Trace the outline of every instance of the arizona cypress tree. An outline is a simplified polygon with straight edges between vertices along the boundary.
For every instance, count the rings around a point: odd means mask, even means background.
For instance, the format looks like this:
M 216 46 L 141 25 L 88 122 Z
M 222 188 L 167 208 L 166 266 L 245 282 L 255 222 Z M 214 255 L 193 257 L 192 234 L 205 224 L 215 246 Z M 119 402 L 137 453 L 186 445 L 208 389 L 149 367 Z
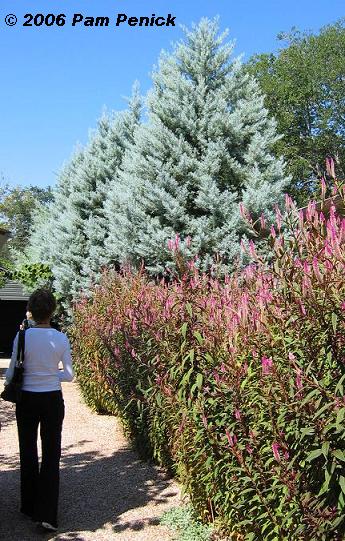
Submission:
M 108 233 L 107 220 L 104 206 L 111 184 L 116 182 L 118 169 L 121 164 L 125 150 L 132 141 L 134 131 L 140 121 L 141 103 L 137 84 L 135 85 L 132 97 L 129 103 L 129 110 L 109 116 L 103 115 L 87 146 L 78 153 L 64 169 L 60 175 L 53 202 L 45 216 L 38 217 L 36 228 L 32 237 L 31 253 L 33 258 L 50 264 L 55 278 L 54 285 L 57 292 L 62 296 L 65 307 L 69 308 L 71 302 L 77 298 L 82 290 L 87 291 L 90 283 L 98 279 L 102 265 L 108 261 L 104 246 Z M 45 220 L 46 235 L 43 242 L 40 238 L 41 220 Z
M 49 205 L 38 208 L 33 217 L 33 225 L 30 237 L 30 242 L 27 248 L 22 263 L 26 262 L 37 263 L 41 262 L 53 265 L 55 261 L 59 259 L 64 250 L 64 243 L 62 225 L 65 221 L 65 212 L 68 205 L 69 198 L 73 189 L 73 179 L 77 170 L 84 158 L 84 149 L 78 148 L 72 157 L 63 167 L 58 177 L 56 186 L 53 191 L 53 200 Z
M 210 266 L 214 253 L 221 255 L 225 264 L 230 267 L 238 255 L 240 238 L 248 231 L 239 211 L 239 203 L 243 202 L 255 219 L 263 211 L 267 212 L 280 201 L 285 184 L 283 163 L 272 156 L 270 150 L 277 138 L 275 122 L 269 118 L 263 103 L 263 98 L 255 81 L 241 69 L 240 61 L 232 59 L 233 44 L 224 44 L 225 34 L 218 35 L 218 22 L 205 19 L 186 33 L 185 40 L 177 45 L 172 54 L 162 54 L 158 68 L 153 75 L 154 86 L 148 98 L 148 122 L 137 130 L 134 144 L 125 156 L 117 189 L 117 210 L 110 224 L 114 255 L 138 265 L 144 259 L 147 268 L 153 273 L 159 273 L 172 264 L 167 241 L 178 233 L 181 238 L 181 248 L 190 254 L 199 253 L 203 268 Z
M 87 158 L 82 167 L 82 175 L 87 178 L 93 179 L 94 189 L 91 195 L 91 206 L 88 218 L 84 223 L 84 231 L 86 239 L 86 247 L 85 258 L 82 265 L 80 284 L 87 289 L 90 283 L 98 280 L 102 266 L 108 263 L 110 256 L 107 251 L 109 231 L 109 217 L 106 210 L 112 191 L 116 190 L 118 179 L 118 171 L 123 159 L 126 150 L 133 142 L 133 135 L 140 121 L 142 107 L 138 84 L 135 83 L 129 105 L 128 110 L 119 114 L 111 121 L 105 117 L 100 122 L 98 132 L 91 143 Z

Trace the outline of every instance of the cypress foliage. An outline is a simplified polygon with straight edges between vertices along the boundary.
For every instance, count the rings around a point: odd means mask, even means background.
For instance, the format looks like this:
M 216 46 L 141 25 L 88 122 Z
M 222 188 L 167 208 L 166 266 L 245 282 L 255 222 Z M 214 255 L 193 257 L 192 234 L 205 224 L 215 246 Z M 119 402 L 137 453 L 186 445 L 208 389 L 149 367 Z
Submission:
M 113 254 L 122 261 L 128 260 L 137 267 L 143 259 L 147 268 L 153 274 L 164 272 L 165 267 L 173 265 L 167 241 L 178 233 L 181 239 L 181 249 L 190 255 L 199 254 L 202 268 L 211 266 L 213 254 L 219 254 L 229 269 L 240 255 L 239 241 L 248 232 L 239 210 L 240 201 L 248 208 L 256 220 L 263 210 L 269 214 L 275 204 L 280 202 L 286 182 L 282 160 L 277 160 L 271 153 L 272 146 L 278 139 L 275 122 L 268 117 L 258 85 L 251 76 L 244 72 L 238 59 L 232 60 L 233 44 L 225 42 L 226 34 L 218 35 L 218 21 L 203 20 L 191 30 L 185 30 L 185 40 L 179 43 L 171 54 L 163 53 L 153 76 L 154 86 L 147 99 L 148 123 L 140 126 L 135 135 L 134 145 L 126 152 L 113 199 L 113 214 L 110 226 L 110 236 Z
M 77 299 L 81 291 L 88 291 L 90 285 L 98 279 L 101 268 L 108 260 L 105 250 L 105 242 L 108 236 L 108 222 L 105 212 L 105 202 L 111 185 L 116 182 L 118 169 L 121 164 L 125 150 L 132 139 L 134 131 L 140 119 L 141 105 L 138 86 L 136 84 L 129 105 L 129 110 L 112 115 L 103 115 L 98 124 L 97 130 L 93 133 L 87 146 L 77 153 L 63 170 L 59 178 L 53 203 L 49 206 L 49 216 L 38 216 L 30 248 L 31 259 L 38 259 L 51 265 L 54 276 L 54 287 L 64 300 L 65 307 L 68 308 L 73 300 Z M 42 218 L 45 223 L 46 231 L 44 242 L 40 242 L 40 233 Z

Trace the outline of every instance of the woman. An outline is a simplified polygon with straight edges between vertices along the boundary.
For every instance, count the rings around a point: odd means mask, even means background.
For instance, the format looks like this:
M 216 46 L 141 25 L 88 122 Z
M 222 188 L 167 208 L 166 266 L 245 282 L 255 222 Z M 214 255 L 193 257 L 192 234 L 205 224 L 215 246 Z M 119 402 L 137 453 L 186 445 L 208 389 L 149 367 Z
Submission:
M 56 307 L 56 300 L 49 290 L 37 289 L 29 298 L 27 309 L 31 312 L 35 326 L 25 330 L 24 372 L 21 401 L 16 405 L 16 414 L 19 440 L 21 475 L 21 512 L 32 519 L 39 522 L 44 529 L 53 531 L 57 530 L 57 517 L 59 486 L 59 466 L 61 451 L 61 436 L 64 413 L 64 404 L 61 388 L 61 381 L 72 381 L 74 375 L 72 365 L 69 340 L 66 335 L 51 327 L 50 321 Z M 17 353 L 18 333 L 14 341 L 10 365 L 6 373 L 6 382 L 10 381 L 13 374 Z M 39 424 L 42 443 L 42 461 L 39 469 L 37 446 L 38 426 Z M 64 369 L 59 370 L 60 361 Z

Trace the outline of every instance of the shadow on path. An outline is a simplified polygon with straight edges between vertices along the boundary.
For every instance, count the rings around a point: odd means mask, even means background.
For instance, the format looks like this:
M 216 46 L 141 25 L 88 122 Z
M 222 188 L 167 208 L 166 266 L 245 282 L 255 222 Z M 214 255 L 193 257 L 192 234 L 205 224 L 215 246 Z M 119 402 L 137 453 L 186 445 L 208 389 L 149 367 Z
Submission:
M 73 453 L 73 447 L 81 448 L 85 442 L 81 441 L 70 447 L 65 447 L 61 465 L 61 480 L 59 534 L 39 534 L 36 526 L 18 513 L 19 477 L 18 468 L 0 472 L 0 492 L 1 496 L 0 509 L 1 514 L 0 539 L 5 541 L 35 541 L 39 539 L 56 539 L 68 541 L 84 541 L 77 532 L 84 531 L 94 532 L 107 524 L 108 532 L 110 527 L 113 534 L 130 530 L 139 531 L 150 524 L 159 524 L 156 516 L 143 518 L 138 520 L 121 520 L 121 515 L 132 509 L 145 506 L 149 501 L 151 506 L 163 502 L 176 495 L 176 491 L 169 489 L 169 477 L 148 464 L 139 461 L 136 454 L 129 448 L 120 449 L 113 456 L 105 457 L 98 452 Z

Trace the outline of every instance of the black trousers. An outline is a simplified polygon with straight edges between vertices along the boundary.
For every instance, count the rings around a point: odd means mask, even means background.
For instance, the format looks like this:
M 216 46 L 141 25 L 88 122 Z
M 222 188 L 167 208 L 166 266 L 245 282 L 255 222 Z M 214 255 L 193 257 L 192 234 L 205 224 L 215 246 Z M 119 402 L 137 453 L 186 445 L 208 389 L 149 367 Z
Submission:
M 59 490 L 59 465 L 61 453 L 61 436 L 64 413 L 64 403 L 61 391 L 41 392 L 22 391 L 22 400 L 16 405 L 16 412 L 19 440 L 21 475 L 21 511 L 38 521 L 45 521 L 57 527 L 57 517 Z M 38 429 L 39 424 L 42 444 L 42 460 L 39 468 L 37 444 Z

